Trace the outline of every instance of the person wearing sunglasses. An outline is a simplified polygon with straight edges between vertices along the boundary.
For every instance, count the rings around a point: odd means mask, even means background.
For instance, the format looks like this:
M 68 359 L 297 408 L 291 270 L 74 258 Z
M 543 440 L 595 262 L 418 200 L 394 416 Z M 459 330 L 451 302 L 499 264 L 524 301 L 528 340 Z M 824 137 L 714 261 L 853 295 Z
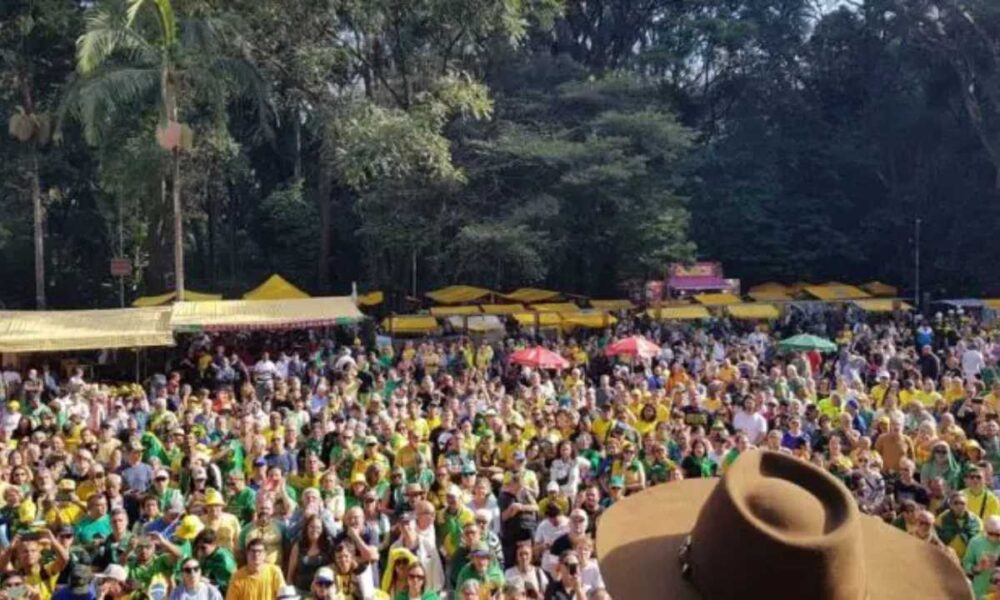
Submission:
M 399 591 L 393 596 L 393 600 L 438 600 L 440 596 L 437 592 L 426 589 L 426 572 L 422 565 L 418 562 L 413 562 L 408 568 L 406 574 L 406 585 L 405 590 Z
M 184 560 L 181 566 L 181 572 L 180 583 L 173 590 L 170 596 L 170 600 L 222 600 L 222 595 L 216 587 L 202 578 L 200 565 L 197 559 L 189 558 Z

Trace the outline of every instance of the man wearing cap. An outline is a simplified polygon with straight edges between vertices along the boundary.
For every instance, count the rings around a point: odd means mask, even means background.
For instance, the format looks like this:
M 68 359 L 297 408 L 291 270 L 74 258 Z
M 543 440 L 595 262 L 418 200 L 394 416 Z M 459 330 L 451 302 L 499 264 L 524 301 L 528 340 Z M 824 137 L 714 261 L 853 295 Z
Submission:
M 310 590 L 310 594 L 307 600 L 335 600 L 337 593 L 335 586 L 335 575 L 332 569 L 328 567 L 320 567 L 314 575 Z
M 176 560 L 175 556 L 166 552 L 157 553 L 157 547 L 163 547 L 165 539 L 159 533 L 148 536 L 138 536 L 133 538 L 132 548 L 127 552 L 125 563 L 128 567 L 130 578 L 135 581 L 141 591 L 146 591 L 155 577 L 168 578 L 173 574 Z
M 220 492 L 210 487 L 206 492 L 204 498 L 204 514 L 202 520 L 206 528 L 215 532 L 219 545 L 230 551 L 234 551 L 236 547 L 238 538 L 242 528 L 238 518 L 225 511 L 225 503 Z
M 97 598 L 101 600 L 105 599 L 109 600 L 113 600 L 121 597 L 124 593 L 129 580 L 129 574 L 124 567 L 120 565 L 113 564 L 107 566 L 106 569 L 95 577 L 95 583 L 97 590 Z
M 554 506 L 559 514 L 566 515 L 569 513 L 570 503 L 569 499 L 561 493 L 560 485 L 554 481 L 550 481 L 546 487 L 546 496 L 538 501 L 538 510 L 540 514 L 549 515 L 549 506 Z
M 67 585 L 63 586 L 52 595 L 51 600 L 96 600 L 96 590 L 93 584 L 94 582 L 93 572 L 90 566 L 86 565 L 78 564 L 73 566 L 70 572 Z
M 154 494 L 159 499 L 159 507 L 161 511 L 165 512 L 171 504 L 179 499 L 183 504 L 183 494 L 177 489 L 170 486 L 171 474 L 166 468 L 160 468 L 155 473 L 150 493 Z
M 84 517 L 86 505 L 75 496 L 76 484 L 72 479 L 62 479 L 58 483 L 54 502 L 45 510 L 44 517 L 47 524 L 52 525 L 59 523 L 73 525 L 80 521 Z
M 461 541 L 463 528 L 469 523 L 473 523 L 475 519 L 474 514 L 462 501 L 462 491 L 457 485 L 451 484 L 446 491 L 444 504 L 438 513 L 437 520 L 437 536 L 446 558 L 452 556 L 458 548 Z
M 238 568 L 233 554 L 228 550 L 218 546 L 215 532 L 208 529 L 203 529 L 194 540 L 194 555 L 198 558 L 203 575 L 225 595 L 232 576 Z
M 484 543 L 479 543 L 470 550 L 470 562 L 462 568 L 457 577 L 456 589 L 461 589 L 466 582 L 470 580 L 478 581 L 480 585 L 480 592 L 487 598 L 500 591 L 504 584 L 504 575 L 499 565 L 492 559 L 488 546 Z

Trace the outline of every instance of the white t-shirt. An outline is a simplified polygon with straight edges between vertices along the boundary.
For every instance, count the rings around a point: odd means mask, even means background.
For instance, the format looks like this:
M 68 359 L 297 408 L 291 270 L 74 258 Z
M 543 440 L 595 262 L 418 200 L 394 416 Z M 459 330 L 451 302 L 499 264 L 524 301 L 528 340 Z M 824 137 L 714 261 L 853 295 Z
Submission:
M 985 361 L 983 355 L 978 349 L 970 348 L 963 353 L 961 357 L 961 365 L 963 373 L 966 378 L 973 378 L 978 375 L 985 365 Z
M 767 423 L 763 416 L 758 413 L 749 413 L 741 410 L 736 413 L 733 419 L 733 425 L 736 430 L 745 433 L 748 437 L 751 444 L 757 444 L 762 441 L 767 432 Z

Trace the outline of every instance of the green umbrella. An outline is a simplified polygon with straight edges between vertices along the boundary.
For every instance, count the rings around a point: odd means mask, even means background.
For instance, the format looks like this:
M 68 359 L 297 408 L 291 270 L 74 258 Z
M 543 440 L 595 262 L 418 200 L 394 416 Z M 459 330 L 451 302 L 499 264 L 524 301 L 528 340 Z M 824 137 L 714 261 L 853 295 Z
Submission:
M 780 351 L 800 351 L 817 350 L 821 352 L 833 352 L 837 350 L 837 345 L 826 339 L 817 336 L 806 334 L 800 334 L 780 341 L 777 346 Z

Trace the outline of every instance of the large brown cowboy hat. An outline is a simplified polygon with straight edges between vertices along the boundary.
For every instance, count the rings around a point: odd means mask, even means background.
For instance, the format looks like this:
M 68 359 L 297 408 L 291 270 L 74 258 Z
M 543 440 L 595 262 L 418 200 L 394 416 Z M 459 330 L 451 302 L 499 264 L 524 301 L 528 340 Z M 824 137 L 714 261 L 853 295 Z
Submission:
M 724 477 L 663 484 L 615 503 L 599 520 L 597 543 L 601 569 L 611 595 L 626 600 L 691 600 L 745 598 L 839 600 L 973 599 L 972 588 L 960 568 L 942 550 L 860 512 L 847 488 L 830 474 L 809 463 L 784 454 L 752 450 L 741 454 Z

